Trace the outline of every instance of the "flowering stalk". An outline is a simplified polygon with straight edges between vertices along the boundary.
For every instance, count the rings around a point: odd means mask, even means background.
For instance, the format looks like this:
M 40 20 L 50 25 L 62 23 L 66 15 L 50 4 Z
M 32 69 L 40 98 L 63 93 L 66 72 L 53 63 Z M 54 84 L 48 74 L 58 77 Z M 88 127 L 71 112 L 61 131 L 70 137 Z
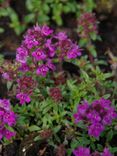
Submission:
M 15 113 L 11 110 L 11 108 L 9 100 L 5 99 L 1 100 L 3 99 L 0 99 L 0 140 L 5 137 L 5 138 L 9 140 L 10 138 L 11 140 L 11 137 L 15 136 L 15 132 L 10 130 L 9 131 L 9 127 L 11 129 L 12 126 L 15 125 L 16 121 L 16 117 Z
M 78 104 L 77 112 L 75 115 L 74 113 L 75 123 L 79 123 L 77 122 L 82 121 L 86 123 L 87 123 L 88 133 L 91 136 L 98 138 L 100 135 L 102 131 L 104 131 L 106 125 L 110 125 L 111 124 L 113 119 L 117 118 L 117 114 L 114 107 L 111 106 L 111 101 L 109 100 L 107 100 L 103 98 L 101 98 L 101 99 L 93 101 L 91 105 L 87 104 L 89 103 L 85 101 L 83 104 L 79 105 Z
M 98 35 L 98 28 L 96 19 L 95 14 L 88 12 L 84 13 L 80 16 L 80 17 L 78 21 L 78 34 L 80 37 L 81 38 L 80 43 L 84 44 L 82 46 L 84 45 L 88 51 L 88 53 L 89 59 L 91 63 L 94 63 L 94 58 L 92 57 L 96 57 L 97 54 L 96 53 L 95 47 L 93 46 L 92 41 L 93 39 L 94 41 L 99 38 Z
M 74 59 L 81 55 L 81 51 L 78 45 L 77 44 L 72 42 L 65 33 L 61 32 L 55 34 L 53 30 L 46 26 L 39 27 L 38 24 L 31 29 L 29 29 L 24 37 L 24 39 L 22 42 L 21 46 L 17 49 L 16 60 L 20 65 L 18 70 L 24 74 L 22 75 L 27 75 L 25 74 L 30 73 L 30 75 L 34 75 L 36 77 L 40 76 L 45 77 L 49 71 L 54 71 L 56 68 L 54 63 L 56 58 L 61 65 L 62 61 L 66 59 L 69 60 Z M 36 82 L 31 77 L 25 78 L 28 76 L 25 76 L 18 79 L 18 91 L 16 97 L 20 100 L 20 104 L 24 104 L 25 102 L 29 103 L 31 101 L 30 97 L 35 87 Z M 61 100 L 60 95 L 60 91 L 56 90 L 54 94 L 50 94 L 54 97 L 54 100 L 56 96 L 55 94 L 59 95 L 57 99 Z M 24 78 L 25 79 L 27 80 L 25 82 Z
M 56 57 L 59 61 L 61 60 L 68 59 L 68 60 L 77 58 L 77 57 L 81 55 L 81 51 L 78 45 L 77 45 L 71 41 L 65 33 L 61 32 L 57 34 L 55 34 L 53 30 L 46 26 L 40 27 L 38 25 L 33 28 L 28 30 L 20 47 L 17 50 L 16 59 L 21 65 L 21 67 L 24 67 L 25 64 L 26 69 L 22 71 L 27 71 L 29 67 L 33 66 L 33 71 L 35 74 L 45 77 L 49 70 L 55 70 L 54 60 Z

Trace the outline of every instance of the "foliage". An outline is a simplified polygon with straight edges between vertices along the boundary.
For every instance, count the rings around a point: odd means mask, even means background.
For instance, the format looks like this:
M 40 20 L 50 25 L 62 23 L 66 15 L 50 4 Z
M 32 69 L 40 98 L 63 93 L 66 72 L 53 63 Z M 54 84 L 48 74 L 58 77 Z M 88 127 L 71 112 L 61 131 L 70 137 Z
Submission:
M 0 16 L 10 17 L 10 25 L 18 35 L 21 33 L 27 28 L 28 24 L 38 22 L 42 24 L 45 23 L 51 24 L 51 21 L 55 21 L 58 26 L 63 25 L 62 14 L 74 13 L 79 22 L 78 23 L 78 34 L 80 37 L 79 45 L 88 50 L 88 55 L 81 56 L 81 50 L 78 45 L 71 40 L 64 32 L 57 33 L 47 26 L 39 26 L 37 25 L 27 31 L 19 48 L 17 49 L 16 58 L 12 63 L 5 60 L 0 55 L 0 72 L 7 86 L 7 95 L 11 102 L 13 111 L 16 115 L 16 124 L 11 124 L 11 132 L 15 129 L 16 134 L 15 139 L 23 139 L 27 136 L 33 135 L 32 141 L 35 142 L 44 140 L 55 149 L 62 149 L 65 156 L 65 151 L 68 156 L 73 154 L 78 156 L 85 154 L 94 155 L 98 154 L 103 156 L 117 153 L 116 142 L 115 144 L 114 139 L 117 135 L 116 131 L 117 127 L 116 108 L 117 110 L 117 84 L 114 73 L 108 70 L 108 72 L 103 72 L 101 66 L 102 65 L 109 66 L 105 61 L 96 59 L 97 53 L 93 41 L 99 39 L 97 27 L 97 22 L 92 11 L 95 6 L 94 0 L 83 1 L 83 3 L 78 3 L 77 1 L 65 0 L 45 0 L 43 4 L 41 0 L 27 0 L 26 5 L 28 12 L 23 21 L 22 25 L 17 14 L 9 5 L 6 9 L 3 7 L 0 12 Z M 87 127 L 92 121 L 94 114 L 91 114 L 89 122 L 87 122 L 89 110 L 92 112 L 95 100 L 99 102 L 103 98 L 101 104 L 104 108 L 103 113 L 98 114 L 102 117 L 109 112 L 112 119 L 110 123 L 106 124 L 104 128 L 101 129 L 98 136 L 88 134 Z M 78 115 L 83 113 L 82 104 L 83 102 L 88 103 L 88 108 L 82 121 L 75 123 L 75 116 L 78 120 Z M 64 70 L 63 63 L 65 62 L 77 68 L 78 73 Z M 3 123 L 5 130 L 10 122 L 4 123 L 4 118 L 8 120 L 7 116 L 3 117 L 3 113 L 2 114 L 3 108 L 1 100 L 0 103 L 1 114 L 0 119 L 0 123 Z M 10 136 L 2 135 L 1 139 L 6 145 L 14 134 Z M 107 106 L 110 99 L 111 103 L 111 106 Z M 13 119 L 9 119 L 11 123 Z
M 116 147 L 114 147 L 112 141 L 116 135 L 116 130 L 115 132 L 117 121 L 113 120 L 112 124 L 106 127 L 99 138 L 89 136 L 86 130 L 86 126 L 82 121 L 75 125 L 73 114 L 77 112 L 77 105 L 81 106 L 81 101 L 85 100 L 90 103 L 95 100 L 100 98 L 111 99 L 113 107 L 117 108 L 116 99 L 117 95 L 115 82 L 112 80 L 113 74 L 111 73 L 103 73 L 99 67 L 101 61 L 95 59 L 95 64 L 91 64 L 86 55 L 80 58 L 71 61 L 80 69 L 80 76 L 78 77 L 74 75 L 71 77 L 68 72 L 65 77 L 61 75 L 61 70 L 53 71 L 53 75 L 50 71 L 45 77 L 36 75 L 35 73 L 31 73 L 27 72 L 25 77 L 29 78 L 29 75 L 32 74 L 32 77 L 37 83 L 34 88 L 30 88 L 30 82 L 34 83 L 31 79 L 21 80 L 21 82 L 25 82 L 22 86 L 20 81 L 15 82 L 13 81 L 17 78 L 16 73 L 20 79 L 24 77 L 24 71 L 19 70 L 19 64 L 7 64 L 8 67 L 4 66 L 4 62 L 1 66 L 3 73 L 8 71 L 12 72 L 12 77 L 15 73 L 16 78 L 9 79 L 8 75 L 6 76 L 2 75 L 7 79 L 8 92 L 10 92 L 9 97 L 13 104 L 14 102 L 14 98 L 16 95 L 19 83 L 24 89 L 26 84 L 28 84 L 28 90 L 33 89 L 33 93 L 31 96 L 31 102 L 24 104 L 20 105 L 18 101 L 13 105 L 13 109 L 17 117 L 17 121 L 15 126 L 15 130 L 17 133 L 16 138 L 23 138 L 31 133 L 35 133 L 32 141 L 38 141 L 44 139 L 48 140 L 48 144 L 53 146 L 56 149 L 58 145 L 63 144 L 67 150 L 67 155 L 71 155 L 74 149 L 81 146 L 85 147 L 89 147 L 93 152 L 97 151 L 102 153 L 104 148 L 107 146 L 112 153 L 116 153 Z M 56 89 L 56 94 L 50 92 L 52 88 L 60 88 Z M 56 95 L 61 96 L 61 98 L 56 98 Z M 60 91 L 61 95 L 57 92 Z M 103 138 L 103 144 L 101 141 Z M 6 144 L 8 142 L 4 140 Z
M 18 13 L 10 6 L 10 2 L 8 1 L 2 0 L 1 2 L 0 17 L 9 17 L 10 21 L 9 26 L 14 30 L 17 35 L 20 35 L 26 29 L 27 29 L 30 24 L 33 24 L 38 23 L 42 25 L 43 24 L 52 24 L 53 21 L 54 23 L 55 21 L 56 25 L 60 26 L 64 25 L 63 16 L 64 14 L 68 15 L 69 13 L 74 14 L 74 16 L 77 22 L 77 19 L 82 12 L 92 12 L 96 5 L 95 6 L 94 0 L 88 0 L 81 3 L 76 1 L 77 0 L 70 1 L 72 0 L 37 0 L 26 0 L 25 3 L 25 9 L 27 10 L 27 14 L 25 15 L 23 15 L 22 19 L 20 19 Z M 5 31 L 4 30 L 1 26 L 0 31 L 1 33 Z

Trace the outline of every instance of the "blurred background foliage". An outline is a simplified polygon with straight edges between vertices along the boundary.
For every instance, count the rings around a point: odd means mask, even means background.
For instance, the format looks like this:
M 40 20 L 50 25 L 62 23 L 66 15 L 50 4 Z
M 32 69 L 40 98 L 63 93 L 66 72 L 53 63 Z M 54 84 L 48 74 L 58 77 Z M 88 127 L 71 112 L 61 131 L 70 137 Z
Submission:
M 116 8 L 117 4 L 117 0 L 21 0 L 0 0 L 0 52 L 4 52 L 8 51 L 15 52 L 21 41 L 22 36 L 28 28 L 33 26 L 33 25 L 37 23 L 40 25 L 47 24 L 57 30 L 59 29 L 67 31 L 67 32 L 73 39 L 78 41 L 79 40 L 78 31 L 78 20 L 81 15 L 85 12 L 92 12 L 96 13 L 97 20 L 99 21 L 99 35 L 103 36 L 102 37 L 103 43 L 100 50 L 98 47 L 100 47 L 100 43 L 97 44 L 97 50 L 101 53 L 105 51 L 109 48 L 116 53 L 117 47 L 115 43 L 117 34 L 117 23 L 115 19 L 117 18 L 117 13 Z M 95 54 L 95 50 L 96 49 L 92 48 L 93 54 Z
M 20 15 L 18 6 L 16 8 L 12 5 L 19 5 L 17 4 L 19 3 L 12 0 L 1 0 L 0 3 L 1 3 L 0 8 L 0 17 L 8 17 L 10 21 L 9 21 L 8 25 L 14 30 L 17 35 L 20 35 L 31 23 L 32 25 L 38 22 L 40 24 L 47 24 L 52 25 L 54 24 L 58 26 L 62 26 L 64 25 L 64 21 L 63 17 L 64 15 L 73 14 L 77 21 L 78 16 L 83 12 L 90 12 L 94 9 L 96 5 L 94 1 L 94 0 L 81 1 L 73 0 L 26 0 L 21 4 L 21 2 L 20 1 L 20 5 L 23 5 L 23 8 L 20 8 Z M 2 26 L 0 29 L 1 34 L 3 31 L 4 33 L 4 29 Z M 22 11 L 23 9 L 23 13 Z

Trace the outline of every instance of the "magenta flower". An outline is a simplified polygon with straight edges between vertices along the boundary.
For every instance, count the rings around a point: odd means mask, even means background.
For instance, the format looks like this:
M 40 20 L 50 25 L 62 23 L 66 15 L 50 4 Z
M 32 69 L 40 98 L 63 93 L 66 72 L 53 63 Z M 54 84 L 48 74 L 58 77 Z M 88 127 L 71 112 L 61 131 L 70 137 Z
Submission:
M 3 119 L 4 123 L 8 124 L 10 126 L 14 125 L 16 120 L 15 121 L 16 117 L 16 114 L 15 116 L 14 112 L 10 111 L 11 112 L 6 112 L 4 115 Z
M 102 131 L 104 131 L 106 125 L 110 125 L 112 122 L 112 120 L 117 118 L 117 114 L 114 107 L 111 106 L 111 104 L 110 100 L 107 100 L 103 98 L 101 98 L 101 99 L 93 101 L 91 105 L 89 105 L 89 104 L 85 102 L 82 104 L 78 105 L 77 111 L 78 112 L 74 114 L 75 121 L 76 125 L 79 121 L 83 121 L 87 126 L 88 130 L 88 134 L 91 136 L 98 138 L 100 135 Z
M 47 64 L 46 64 L 48 68 L 54 71 L 56 68 L 54 64 L 52 62 L 50 58 L 47 62 Z
M 35 49 L 37 50 L 33 52 L 32 55 L 37 61 L 44 60 L 46 57 L 45 53 L 40 49 Z
M 27 103 L 29 103 L 31 100 L 29 95 L 25 93 L 18 93 L 16 96 L 17 99 L 20 100 L 20 104 L 22 105 L 26 102 Z
M 108 148 L 105 148 L 103 152 L 101 153 L 100 153 L 97 151 L 96 151 L 92 153 L 90 153 L 90 149 L 85 147 L 79 147 L 73 151 L 73 154 L 76 156 L 113 156 L 110 152 Z
M 80 115 L 84 116 L 85 114 L 86 116 L 86 113 L 90 106 L 89 105 L 87 101 L 83 101 L 85 102 L 81 105 L 79 104 L 77 108 L 78 111 Z
M 66 40 L 68 37 L 67 36 L 64 32 L 60 32 L 54 37 L 61 41 L 64 40 Z
M 37 75 L 41 75 L 41 76 L 45 77 L 49 69 L 46 65 L 42 65 L 38 67 L 37 72 L 36 70 Z
M 29 67 L 26 63 L 22 63 L 20 67 L 19 66 L 19 71 L 25 72 L 29 71 L 30 68 Z
M 7 81 L 11 80 L 9 74 L 6 72 L 2 74 L 2 77 L 7 80 L 9 80 Z
M 90 149 L 85 147 L 79 147 L 73 151 L 73 154 L 76 156 L 91 156 L 90 151 Z
M 7 111 L 9 111 L 11 109 L 10 106 L 10 101 L 6 99 L 0 99 L 0 108 L 2 108 Z
M 74 113 L 75 123 L 79 123 L 77 122 L 84 120 L 86 117 L 86 112 L 88 111 L 89 107 L 89 106 L 88 102 L 84 101 L 85 102 L 81 105 L 79 104 L 77 108 L 78 113 L 75 113 L 75 115 Z
M 28 35 L 26 35 L 25 34 L 23 43 L 27 48 L 28 49 L 32 49 L 34 47 L 39 45 L 40 43 L 41 42 L 37 41 L 36 36 L 37 36 L 37 32 L 35 32 L 37 31 L 33 32 L 32 29 L 29 29 L 27 32 Z
M 9 139 L 16 134 L 14 132 L 10 132 L 6 127 L 6 125 L 11 128 L 11 126 L 14 126 L 16 122 L 16 116 L 12 110 L 11 109 L 9 100 L 5 99 L 1 100 L 3 99 L 0 99 L 0 141 L 3 137 L 7 137 L 5 138 Z
M 14 137 L 16 133 L 8 130 L 6 129 L 4 132 L 4 137 L 5 135 L 6 139 L 10 140 L 13 136 Z
M 95 136 L 93 137 L 97 138 L 101 135 L 99 134 L 104 131 L 104 126 L 100 123 L 95 123 L 91 124 L 88 128 L 88 134 L 91 136 Z
M 68 59 L 74 59 L 79 56 L 81 56 L 81 50 L 78 46 L 74 45 L 74 47 L 68 51 L 67 56 Z
M 93 108 L 98 110 L 99 111 L 101 112 L 99 113 L 103 112 L 104 109 L 109 109 L 111 105 L 111 101 L 103 98 L 101 98 L 101 99 L 93 101 L 92 104 L 92 106 Z
M 99 113 L 97 111 L 93 110 L 87 113 L 87 119 L 90 120 L 91 124 L 92 123 L 100 122 L 101 121 L 101 117 Z
M 72 59 L 76 58 L 81 55 L 81 51 L 78 45 L 72 42 L 65 33 L 61 32 L 60 32 L 55 35 L 55 33 L 53 33 L 53 30 L 47 26 L 43 26 L 41 27 L 37 25 L 30 29 L 29 29 L 24 37 L 24 39 L 21 44 L 21 45 L 17 50 L 16 59 L 18 63 L 20 63 L 19 71 L 26 72 L 30 71 L 34 73 L 35 73 L 36 71 L 37 75 L 46 76 L 47 72 L 48 72 L 55 69 L 55 65 L 53 62 L 56 60 L 54 59 L 59 60 Z M 38 66 L 39 64 L 39 68 Z
M 113 156 L 110 152 L 108 148 L 105 148 L 102 154 L 100 155 L 103 156 Z
M 47 47 L 47 52 L 49 56 L 50 57 L 54 57 L 55 55 L 55 47 L 56 46 L 52 45 L 52 40 L 51 39 L 47 39 L 47 40 L 45 44 L 46 49 Z
M 17 48 L 17 51 L 16 60 L 21 63 L 26 63 L 28 55 L 28 52 L 26 48 L 25 47 L 24 48 L 22 44 L 21 47 Z
M 106 110 L 104 117 L 103 115 L 103 120 L 102 121 L 104 125 L 110 125 L 111 124 L 113 119 L 117 118 L 117 113 L 116 113 L 114 108 L 112 106 L 111 108 Z
M 45 25 L 45 26 L 42 27 L 42 34 L 46 36 L 47 36 L 53 33 L 53 30 L 49 28 L 49 27 Z

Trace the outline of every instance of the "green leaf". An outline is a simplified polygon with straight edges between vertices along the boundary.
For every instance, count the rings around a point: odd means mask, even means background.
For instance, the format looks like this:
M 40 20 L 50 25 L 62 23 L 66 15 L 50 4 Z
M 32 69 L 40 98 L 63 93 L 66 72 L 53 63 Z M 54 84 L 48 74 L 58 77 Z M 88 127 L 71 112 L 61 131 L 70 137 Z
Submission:
M 35 14 L 33 13 L 31 13 L 29 14 L 24 17 L 24 21 L 27 23 L 31 23 L 35 21 L 34 20 Z
M 110 147 L 111 154 L 112 152 L 113 154 L 117 152 L 117 147 Z
M 88 40 L 86 39 L 80 39 L 79 43 L 80 47 L 81 47 L 85 46 L 88 42 Z
M 112 95 L 110 94 L 105 94 L 103 97 L 103 98 L 107 99 Z
M 39 131 L 40 129 L 41 128 L 35 125 L 30 126 L 28 129 L 30 132 L 36 131 Z
M 56 126 L 53 130 L 55 132 L 53 133 L 58 133 L 61 128 L 61 125 Z
M 113 137 L 113 132 L 114 131 L 110 130 L 107 135 L 107 141 L 111 141 Z
M 97 144 L 97 148 L 99 152 L 103 151 L 103 146 L 101 144 Z
M 111 73 L 105 73 L 104 75 L 106 79 L 109 78 L 110 78 L 114 75 Z
M 7 84 L 7 89 L 9 90 L 11 88 L 12 84 L 12 82 L 8 81 Z
M 34 141 L 37 141 L 42 140 L 40 136 L 36 136 L 34 139 Z
M 90 46 L 88 49 L 94 57 L 97 57 L 97 54 L 96 50 L 94 46 Z
M 95 33 L 90 33 L 91 37 L 91 39 L 95 41 L 97 38 L 97 34 Z
M 70 145 L 72 149 L 73 149 L 77 148 L 79 144 L 79 140 L 73 139 Z
M 2 65 L 4 61 L 4 59 L 3 55 L 0 54 L 0 65 Z

